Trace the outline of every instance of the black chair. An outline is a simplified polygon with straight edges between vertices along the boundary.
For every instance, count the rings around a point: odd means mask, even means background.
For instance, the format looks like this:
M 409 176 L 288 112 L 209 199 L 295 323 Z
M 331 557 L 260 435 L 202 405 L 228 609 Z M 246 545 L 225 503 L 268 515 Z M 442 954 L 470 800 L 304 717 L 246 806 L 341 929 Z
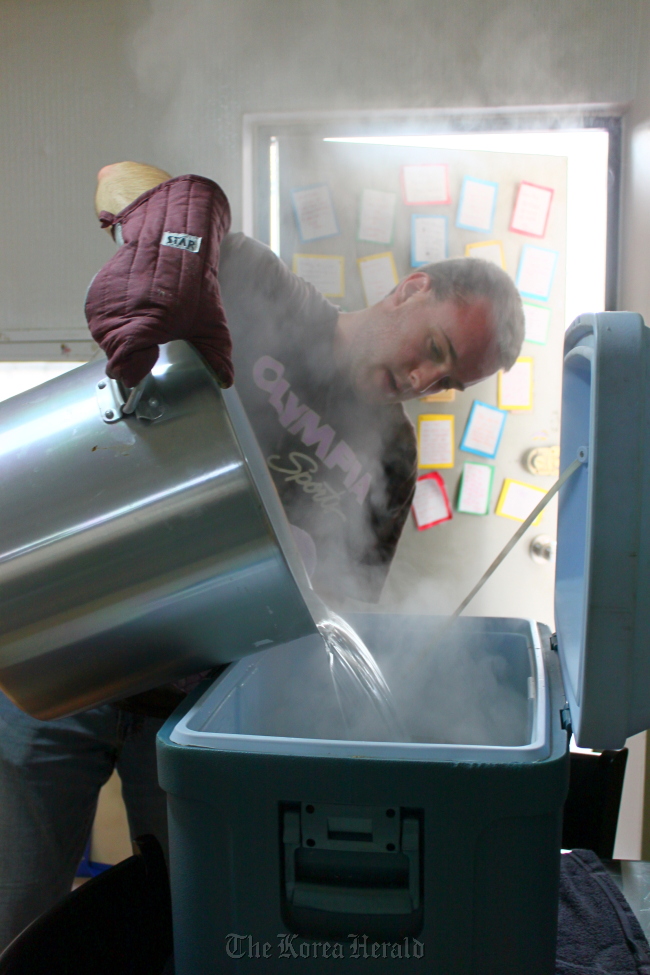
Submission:
M 153 836 L 137 838 L 134 844 L 135 854 L 82 885 L 30 924 L 0 955 L 0 975 L 136 975 L 161 975 L 173 952 L 170 885 L 162 848 Z
M 625 747 L 619 751 L 605 751 L 600 754 L 570 753 L 570 782 L 568 795 L 564 808 L 562 844 L 564 849 L 587 849 L 593 851 L 602 859 L 612 859 L 628 751 Z

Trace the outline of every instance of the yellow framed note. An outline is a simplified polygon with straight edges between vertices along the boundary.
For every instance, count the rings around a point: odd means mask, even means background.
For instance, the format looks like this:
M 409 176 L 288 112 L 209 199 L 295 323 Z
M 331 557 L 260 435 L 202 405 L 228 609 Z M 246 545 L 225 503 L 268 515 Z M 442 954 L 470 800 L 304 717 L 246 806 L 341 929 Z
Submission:
M 506 270 L 506 265 L 502 242 L 497 240 L 491 240 L 472 243 L 468 243 L 465 248 L 465 257 L 484 259 Z
M 420 397 L 420 401 L 424 403 L 432 403 L 439 402 L 450 403 L 455 401 L 456 390 L 452 388 L 453 389 L 442 390 L 436 393 L 427 395 Z
M 358 265 L 363 287 L 366 304 L 369 307 L 381 300 L 395 287 L 399 280 L 394 258 L 392 252 L 386 252 L 357 259 Z
M 523 522 L 529 515 L 544 496 L 546 491 L 532 485 L 510 479 L 505 479 L 498 500 L 495 513 L 500 516 Z M 543 516 L 541 512 L 532 524 L 537 526 Z
M 503 410 L 512 411 L 528 411 L 532 409 L 533 403 L 533 359 L 529 357 L 519 357 L 508 372 L 501 370 L 498 374 L 498 407 Z
M 418 417 L 418 467 L 423 468 L 454 468 L 454 416 L 441 414 L 423 414 Z
M 329 297 L 343 297 L 345 293 L 344 256 L 335 255 L 322 255 L 294 253 L 292 268 L 293 272 L 315 287 L 323 295 Z

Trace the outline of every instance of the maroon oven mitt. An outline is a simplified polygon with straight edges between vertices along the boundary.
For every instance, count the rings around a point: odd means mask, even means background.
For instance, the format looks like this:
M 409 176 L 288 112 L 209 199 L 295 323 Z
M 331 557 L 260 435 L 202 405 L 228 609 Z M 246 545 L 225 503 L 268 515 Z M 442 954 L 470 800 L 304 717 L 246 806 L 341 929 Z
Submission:
M 185 339 L 197 349 L 214 371 L 221 385 L 227 387 L 233 383 L 232 345 L 220 296 L 217 275 L 220 241 L 229 229 L 231 217 L 227 198 L 219 186 L 209 179 L 194 175 L 184 175 L 165 182 L 146 192 L 116 215 L 101 211 L 100 220 L 103 227 L 111 227 L 113 235 L 122 246 L 92 280 L 86 299 L 85 311 L 91 333 L 108 357 L 107 374 L 130 387 L 137 385 L 151 370 L 159 355 L 158 345 L 177 339 Z

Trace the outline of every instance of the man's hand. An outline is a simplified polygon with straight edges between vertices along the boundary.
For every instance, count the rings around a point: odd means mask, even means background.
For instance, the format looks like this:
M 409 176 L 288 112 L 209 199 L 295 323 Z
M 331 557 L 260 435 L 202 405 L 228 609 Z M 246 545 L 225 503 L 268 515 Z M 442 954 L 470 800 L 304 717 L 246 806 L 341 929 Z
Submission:
M 230 226 L 230 211 L 227 199 L 215 182 L 192 174 L 171 179 L 164 171 L 142 164 L 124 162 L 105 167 L 99 173 L 95 203 L 100 221 L 122 246 L 92 281 L 86 300 L 86 315 L 92 335 L 108 356 L 107 373 L 131 388 L 147 375 L 158 358 L 159 345 L 175 339 L 185 339 L 193 344 L 214 370 L 222 387 L 233 384 L 232 347 L 218 288 L 217 274 L 220 241 Z

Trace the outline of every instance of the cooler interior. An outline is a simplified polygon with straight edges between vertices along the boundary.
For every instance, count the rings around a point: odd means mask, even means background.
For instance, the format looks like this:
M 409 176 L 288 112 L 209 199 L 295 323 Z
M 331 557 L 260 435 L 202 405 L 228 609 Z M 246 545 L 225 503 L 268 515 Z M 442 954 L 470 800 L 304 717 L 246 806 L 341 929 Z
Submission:
M 537 625 L 521 619 L 462 618 L 452 630 L 443 630 L 446 621 L 435 618 L 360 613 L 348 618 L 373 654 L 391 689 L 396 716 L 386 715 L 350 680 L 333 681 L 329 657 L 320 637 L 302 639 L 263 652 L 232 665 L 178 725 L 172 737 L 176 743 L 216 748 L 320 754 L 368 754 L 374 757 L 466 761 L 534 761 L 547 756 L 547 694 Z M 319 753 L 317 742 L 341 744 Z M 359 753 L 358 743 L 367 745 Z

